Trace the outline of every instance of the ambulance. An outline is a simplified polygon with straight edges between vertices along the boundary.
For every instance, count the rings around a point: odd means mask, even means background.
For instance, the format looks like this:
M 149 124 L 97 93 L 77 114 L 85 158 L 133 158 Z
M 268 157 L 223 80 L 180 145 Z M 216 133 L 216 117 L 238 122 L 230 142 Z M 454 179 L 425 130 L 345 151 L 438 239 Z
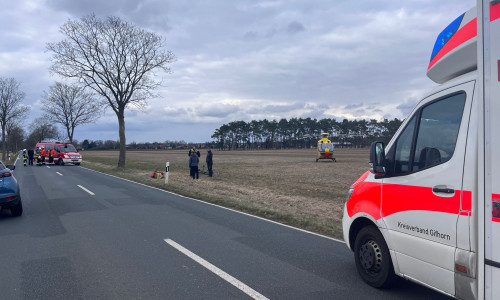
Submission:
M 418 103 L 386 146 L 381 142 L 373 143 L 370 150 L 371 169 L 364 174 L 350 187 L 343 214 L 343 233 L 346 244 L 354 253 L 355 264 L 360 277 L 369 285 L 379 288 L 390 287 L 397 275 L 459 299 L 500 299 L 500 0 L 478 0 L 477 6 L 457 18 L 438 35 L 427 71 L 429 78 L 440 85 Z

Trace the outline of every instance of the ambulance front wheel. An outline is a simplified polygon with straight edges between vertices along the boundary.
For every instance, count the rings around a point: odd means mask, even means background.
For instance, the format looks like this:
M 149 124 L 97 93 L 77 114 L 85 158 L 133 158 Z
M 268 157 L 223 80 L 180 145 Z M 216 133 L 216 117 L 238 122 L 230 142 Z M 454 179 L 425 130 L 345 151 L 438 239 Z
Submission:
M 395 277 L 393 266 L 388 247 L 380 231 L 375 226 L 368 226 L 361 229 L 356 238 L 355 243 L 355 259 L 357 270 L 364 282 L 372 286 L 378 288 L 388 288 L 393 284 Z

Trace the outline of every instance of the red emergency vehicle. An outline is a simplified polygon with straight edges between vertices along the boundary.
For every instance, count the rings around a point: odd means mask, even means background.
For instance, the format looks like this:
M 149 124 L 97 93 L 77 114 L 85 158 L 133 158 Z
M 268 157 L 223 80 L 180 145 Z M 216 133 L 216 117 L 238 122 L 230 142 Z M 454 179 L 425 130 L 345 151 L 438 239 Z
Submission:
M 455 20 L 438 36 L 427 72 L 429 79 L 441 84 L 419 102 L 387 145 L 380 142 L 372 144 L 370 155 L 372 169 L 364 174 L 350 187 L 343 217 L 343 230 L 345 243 L 353 252 L 358 272 L 365 282 L 375 287 L 391 286 L 396 275 L 403 277 L 459 299 L 500 299 L 500 117 L 500 4 L 499 0 L 478 0 L 477 7 L 465 13 Z
M 41 148 L 43 147 L 46 151 L 51 151 L 49 150 L 55 149 L 54 163 L 59 165 L 63 165 L 69 163 L 79 166 L 82 161 L 82 156 L 73 145 L 69 143 L 59 142 L 40 142 L 36 144 L 36 147 Z M 45 158 L 45 163 L 48 163 L 49 159 L 47 155 Z

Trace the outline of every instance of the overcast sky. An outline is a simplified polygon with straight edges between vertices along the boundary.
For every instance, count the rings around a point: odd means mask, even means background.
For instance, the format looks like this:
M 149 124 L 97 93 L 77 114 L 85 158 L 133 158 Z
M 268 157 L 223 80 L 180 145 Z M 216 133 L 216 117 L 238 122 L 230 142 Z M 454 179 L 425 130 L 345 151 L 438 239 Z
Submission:
M 170 65 L 172 74 L 161 74 L 165 85 L 158 90 L 159 97 L 148 101 L 147 109 L 127 111 L 125 120 L 127 142 L 137 142 L 175 140 L 198 142 L 210 141 L 215 129 L 228 122 L 299 117 L 349 119 L 363 119 L 404 118 L 416 102 L 430 89 L 437 85 L 425 76 L 435 38 L 451 21 L 475 5 L 475 0 L 384 0 L 374 1 L 330 0 L 320 1 L 308 0 L 246 1 L 228 0 L 194 1 L 144 0 L 140 1 L 98 0 L 0 0 L 0 77 L 12 77 L 21 82 L 21 90 L 27 94 L 23 104 L 31 106 L 30 117 L 23 122 L 27 132 L 32 119 L 41 116 L 41 96 L 52 84 L 63 79 L 49 73 L 50 53 L 46 52 L 46 43 L 62 41 L 59 29 L 68 19 L 75 20 L 92 13 L 100 17 L 115 15 L 141 28 L 161 34 L 166 39 L 166 48 L 175 54 L 177 61 Z M 110 108 L 97 123 L 76 127 L 75 136 L 77 140 L 119 139 L 116 115 Z

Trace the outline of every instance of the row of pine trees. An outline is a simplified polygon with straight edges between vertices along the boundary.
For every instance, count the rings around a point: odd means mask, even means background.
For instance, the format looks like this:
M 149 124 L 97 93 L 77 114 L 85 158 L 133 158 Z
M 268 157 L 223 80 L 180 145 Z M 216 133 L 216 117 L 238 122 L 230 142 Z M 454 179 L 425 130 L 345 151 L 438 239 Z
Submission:
M 403 120 L 398 119 L 378 121 L 374 119 L 370 120 L 352 120 L 344 119 L 340 122 L 333 118 L 315 119 L 309 118 L 296 118 L 276 120 L 253 120 L 249 122 L 241 121 L 234 121 L 217 128 L 211 138 L 215 140 L 215 147 L 221 150 L 238 150 L 304 148 L 316 147 L 322 132 L 329 133 L 329 138 L 338 147 L 367 147 L 375 140 L 387 143 L 400 126 Z

